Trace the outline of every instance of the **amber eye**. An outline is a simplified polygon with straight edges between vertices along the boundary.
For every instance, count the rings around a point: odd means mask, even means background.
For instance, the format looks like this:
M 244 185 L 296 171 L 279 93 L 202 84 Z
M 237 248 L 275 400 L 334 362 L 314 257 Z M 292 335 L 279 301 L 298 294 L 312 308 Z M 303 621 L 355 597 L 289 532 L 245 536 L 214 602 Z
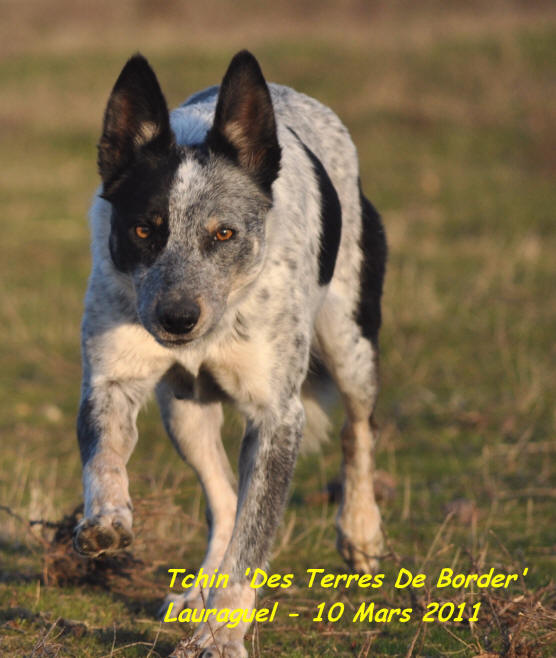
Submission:
M 232 229 L 227 228 L 223 228 L 218 230 L 215 234 L 215 239 L 219 241 L 227 241 L 233 236 L 234 232 Z
M 151 233 L 151 231 L 149 227 L 144 225 L 139 225 L 135 227 L 135 232 L 138 238 L 145 239 L 149 237 Z

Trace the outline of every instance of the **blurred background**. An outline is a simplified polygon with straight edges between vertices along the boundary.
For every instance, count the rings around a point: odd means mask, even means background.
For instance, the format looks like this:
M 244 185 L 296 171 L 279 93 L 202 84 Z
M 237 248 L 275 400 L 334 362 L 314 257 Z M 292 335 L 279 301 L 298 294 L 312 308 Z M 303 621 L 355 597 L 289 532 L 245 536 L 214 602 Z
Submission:
M 28 520 L 56 522 L 81 502 L 80 465 L 74 430 L 80 383 L 79 324 L 90 261 L 87 209 L 98 182 L 95 154 L 105 103 L 124 62 L 137 50 L 149 57 L 171 108 L 196 90 L 219 82 L 233 53 L 246 47 L 256 55 L 268 80 L 292 86 L 331 106 L 348 127 L 359 150 L 363 188 L 383 216 L 390 248 L 382 335 L 382 390 L 377 414 L 382 433 L 376 456 L 390 553 L 384 570 L 426 563 L 431 572 L 449 564 L 466 571 L 494 566 L 511 572 L 531 568 L 518 589 L 487 601 L 478 627 L 417 626 L 366 630 L 334 624 L 336 635 L 320 636 L 309 612 L 285 635 L 270 627 L 261 629 L 261 655 L 367 655 L 372 646 L 373 655 L 550 655 L 556 623 L 554 608 L 555 536 L 556 254 L 556 6 L 550 1 L 468 1 L 288 0 L 270 4 L 252 0 L 187 2 L 167 1 L 0 0 L 0 480 L 0 609 L 0 650 L 13 655 L 102 655 L 130 643 L 125 655 L 163 654 L 182 629 L 163 629 L 148 621 L 164 593 L 168 565 L 196 568 L 205 538 L 201 493 L 188 469 L 175 459 L 152 404 L 140 418 L 140 444 L 130 463 L 131 489 L 137 507 L 135 555 L 145 563 L 126 594 L 115 585 L 76 590 L 84 574 L 64 579 L 50 565 L 54 529 Z M 301 460 L 273 564 L 277 573 L 319 565 L 343 569 L 334 549 L 333 517 L 336 509 L 339 448 L 335 435 L 321 456 Z M 83 635 L 60 631 L 59 619 L 87 621 Z M 237 453 L 238 424 L 232 417 L 227 439 L 233 456 Z M 384 591 L 385 603 L 405 606 L 398 592 Z M 296 608 L 308 604 L 302 588 L 288 602 Z

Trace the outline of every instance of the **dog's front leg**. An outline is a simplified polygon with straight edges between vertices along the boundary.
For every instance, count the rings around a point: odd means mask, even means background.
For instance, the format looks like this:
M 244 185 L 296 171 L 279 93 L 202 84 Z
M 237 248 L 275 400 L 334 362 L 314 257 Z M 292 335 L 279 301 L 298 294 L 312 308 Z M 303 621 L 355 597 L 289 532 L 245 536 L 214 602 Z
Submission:
M 244 610 L 247 618 L 255 605 L 255 590 L 249 586 L 254 569 L 265 567 L 275 533 L 283 512 L 301 438 L 304 420 L 303 408 L 299 397 L 294 397 L 284 402 L 279 412 L 265 413 L 262 418 L 250 422 L 242 444 L 240 459 L 240 478 L 238 508 L 232 537 L 219 571 L 230 576 L 226 587 L 212 588 L 206 608 L 212 609 Z M 221 656 L 227 658 L 242 658 L 248 656 L 242 641 L 250 623 L 241 621 L 234 629 L 210 619 L 198 628 L 194 637 L 195 646 L 187 642 L 180 643 L 173 655 L 177 658 L 197 656 L 208 658 Z M 247 575 L 249 568 L 251 576 Z
M 97 556 L 102 553 L 119 550 L 129 545 L 133 538 L 132 529 L 132 507 L 129 495 L 126 464 L 137 441 L 136 419 L 139 408 L 138 388 L 116 382 L 108 382 L 94 388 L 84 384 L 78 420 L 78 438 L 83 467 L 84 515 L 74 532 L 74 547 L 79 553 L 89 556 Z

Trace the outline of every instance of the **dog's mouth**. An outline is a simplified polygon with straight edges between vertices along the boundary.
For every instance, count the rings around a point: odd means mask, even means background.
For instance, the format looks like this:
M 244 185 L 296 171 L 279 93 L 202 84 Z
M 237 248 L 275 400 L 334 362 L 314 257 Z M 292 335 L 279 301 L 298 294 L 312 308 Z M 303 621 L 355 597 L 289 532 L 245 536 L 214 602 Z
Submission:
M 149 327 L 146 327 L 149 332 L 160 345 L 169 349 L 183 347 L 197 342 L 208 333 L 210 333 L 210 327 L 206 327 L 204 323 L 196 326 L 192 331 L 181 334 L 174 334 L 167 331 L 164 328 L 157 325 Z
M 150 332 L 158 343 L 167 348 L 173 348 L 183 346 L 193 342 L 200 336 L 196 335 L 194 336 L 190 334 L 177 336 L 178 335 L 169 335 L 162 331 L 152 331 Z

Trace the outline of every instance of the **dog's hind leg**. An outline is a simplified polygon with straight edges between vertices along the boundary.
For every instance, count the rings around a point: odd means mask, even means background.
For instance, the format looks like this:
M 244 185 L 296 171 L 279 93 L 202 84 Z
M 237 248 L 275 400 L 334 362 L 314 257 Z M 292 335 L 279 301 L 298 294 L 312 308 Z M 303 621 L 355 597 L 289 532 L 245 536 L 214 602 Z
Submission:
M 223 415 L 220 402 L 210 402 L 204 403 L 176 397 L 179 393 L 175 385 L 175 378 L 167 376 L 157 386 L 156 393 L 165 427 L 180 456 L 190 464 L 197 473 L 205 494 L 207 505 L 207 517 L 209 524 L 209 541 L 206 555 L 201 566 L 204 572 L 210 575 L 219 567 L 231 537 L 236 513 L 237 499 L 233 484 L 233 474 L 221 441 L 220 431 Z M 170 601 L 174 603 L 172 614 L 176 613 L 185 607 L 202 609 L 208 597 L 208 590 L 201 593 L 201 589 L 191 587 L 186 593 L 170 594 L 166 599 L 160 611 L 162 616 L 166 613 Z
M 320 312 L 316 327 L 320 353 L 342 395 L 346 412 L 346 419 L 341 435 L 343 457 L 342 472 L 342 499 L 336 521 L 338 550 L 349 566 L 359 572 L 376 572 L 379 557 L 383 549 L 380 512 L 376 503 L 373 486 L 373 474 L 374 466 L 373 453 L 377 431 L 372 420 L 372 416 L 378 392 L 378 353 L 374 344 L 362 334 L 360 327 L 344 307 L 344 301 L 330 295 Z

